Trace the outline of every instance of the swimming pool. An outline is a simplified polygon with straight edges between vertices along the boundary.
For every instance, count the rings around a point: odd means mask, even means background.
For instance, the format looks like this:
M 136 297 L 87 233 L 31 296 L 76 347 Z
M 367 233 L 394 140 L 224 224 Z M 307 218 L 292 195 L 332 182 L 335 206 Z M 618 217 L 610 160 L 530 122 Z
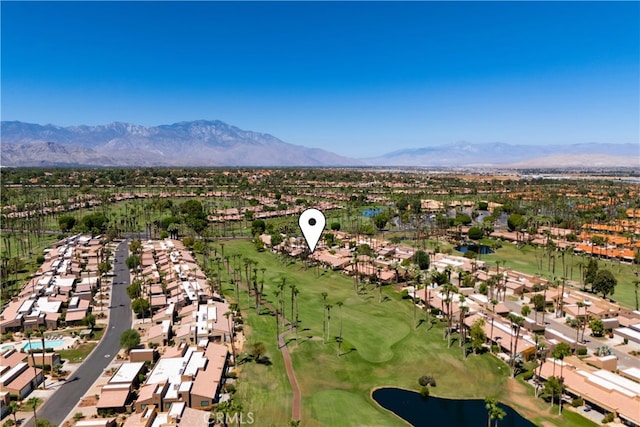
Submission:
M 52 348 L 57 349 L 65 347 L 65 339 L 57 339 L 55 340 L 45 340 L 45 348 Z M 31 349 L 42 349 L 42 341 L 32 339 L 31 343 L 26 343 L 22 348 L 26 350 Z
M 13 349 L 14 347 L 14 345 L 12 344 L 8 345 L 5 345 L 0 348 L 0 351 L 4 352 L 10 349 Z

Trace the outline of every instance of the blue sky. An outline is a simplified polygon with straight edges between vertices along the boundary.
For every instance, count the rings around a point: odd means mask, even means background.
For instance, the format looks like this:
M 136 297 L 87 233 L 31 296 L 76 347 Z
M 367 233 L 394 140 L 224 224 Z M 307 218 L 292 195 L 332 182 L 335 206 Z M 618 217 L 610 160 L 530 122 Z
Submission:
M 54 125 L 103 124 L 117 121 L 154 125 L 201 119 L 218 119 L 244 129 L 268 133 L 290 143 L 323 148 L 348 156 L 368 157 L 400 149 L 466 141 L 475 143 L 502 142 L 518 144 L 564 144 L 588 142 L 638 143 L 640 136 L 640 3 L 634 2 L 194 2 L 1 2 L 1 118 Z

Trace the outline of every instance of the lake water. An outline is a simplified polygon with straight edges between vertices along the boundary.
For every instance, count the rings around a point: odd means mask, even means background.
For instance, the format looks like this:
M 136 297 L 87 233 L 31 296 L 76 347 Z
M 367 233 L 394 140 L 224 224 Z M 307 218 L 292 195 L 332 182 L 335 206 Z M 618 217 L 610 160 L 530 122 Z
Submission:
M 483 255 L 495 253 L 492 249 L 485 245 L 466 244 L 464 245 L 456 246 L 454 249 L 460 252 L 465 253 L 469 250 L 471 250 L 477 253 L 479 253 Z
M 382 212 L 383 209 L 379 208 L 371 208 L 364 210 L 362 215 L 366 217 L 372 217 Z
M 393 388 L 382 388 L 373 392 L 373 399 L 384 408 L 394 413 L 416 427 L 438 427 L 442 426 L 461 427 L 471 427 L 486 426 L 488 418 L 484 400 L 473 399 L 469 400 L 447 399 L 432 397 L 423 398 L 416 392 Z M 535 427 L 533 423 L 525 419 L 510 407 L 500 404 L 498 405 L 508 414 L 499 422 L 498 427 Z M 495 421 L 493 419 L 491 425 L 493 426 Z

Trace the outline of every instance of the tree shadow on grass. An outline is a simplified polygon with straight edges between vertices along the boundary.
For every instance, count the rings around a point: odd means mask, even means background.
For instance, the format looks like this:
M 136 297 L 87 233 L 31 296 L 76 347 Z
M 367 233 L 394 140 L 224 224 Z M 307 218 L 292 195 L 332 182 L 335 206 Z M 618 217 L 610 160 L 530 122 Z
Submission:
M 307 341 L 311 341 L 313 339 L 313 335 L 306 335 L 301 338 L 299 338 L 297 339 L 298 343 L 298 345 L 306 343 Z
M 268 308 L 263 306 L 260 311 L 259 314 L 260 315 L 268 315 L 272 317 L 276 316 L 275 315 L 275 313 Z
M 354 347 L 350 347 L 349 349 L 344 349 L 346 350 L 342 352 L 338 355 L 341 356 L 347 355 L 349 354 L 358 350 Z
M 245 353 L 242 353 L 236 356 L 237 361 L 236 364 L 237 366 L 253 361 L 253 357 Z
M 272 363 L 271 359 L 267 356 L 262 356 L 260 357 L 255 359 L 255 362 L 258 364 L 267 366 L 271 366 L 272 364 Z
M 292 342 L 296 341 L 296 338 L 294 337 L 290 338 L 289 338 L 285 341 L 284 346 L 287 346 Z

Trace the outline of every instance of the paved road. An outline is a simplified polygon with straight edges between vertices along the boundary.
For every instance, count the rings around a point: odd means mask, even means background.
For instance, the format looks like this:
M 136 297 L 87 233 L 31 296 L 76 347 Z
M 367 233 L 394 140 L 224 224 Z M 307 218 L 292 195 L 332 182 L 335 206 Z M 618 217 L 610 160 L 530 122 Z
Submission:
M 114 273 L 108 329 L 99 344 L 91 354 L 69 379 L 66 384 L 62 386 L 52 395 L 38 412 L 38 417 L 47 419 L 55 425 L 60 425 L 98 378 L 120 350 L 120 336 L 123 331 L 131 328 L 132 316 L 130 305 L 130 300 L 126 292 L 126 288 L 129 284 L 130 280 L 129 272 L 125 262 L 128 255 L 128 244 L 126 240 L 118 246 L 115 255 Z M 33 417 L 26 426 L 31 426 L 35 425 Z

